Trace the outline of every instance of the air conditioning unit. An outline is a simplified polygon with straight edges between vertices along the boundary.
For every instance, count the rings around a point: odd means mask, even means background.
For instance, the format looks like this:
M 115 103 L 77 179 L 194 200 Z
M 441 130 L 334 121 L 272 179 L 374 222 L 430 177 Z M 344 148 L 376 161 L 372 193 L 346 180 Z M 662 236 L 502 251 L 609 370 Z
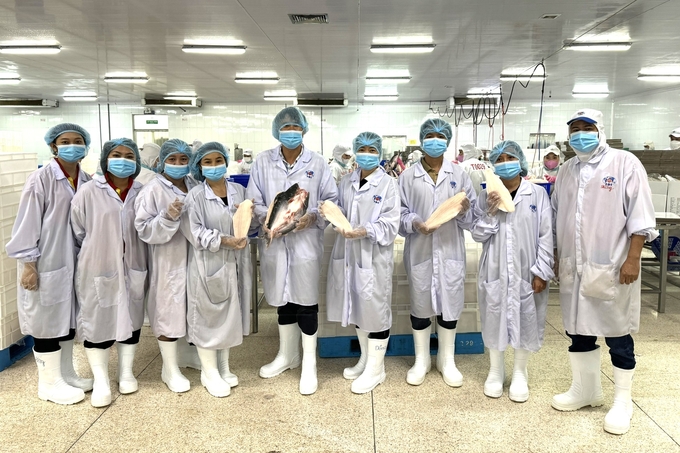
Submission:
M 298 107 L 323 107 L 340 108 L 345 107 L 349 104 L 344 93 L 298 93 L 297 98 L 297 103 Z
M 23 107 L 30 108 L 48 108 L 59 107 L 59 101 L 55 100 L 41 99 L 2 99 L 0 102 L 0 107 L 15 107 L 19 108 Z
M 189 108 L 202 108 L 202 100 L 195 98 L 193 99 L 178 100 L 176 99 L 169 100 L 167 99 L 142 99 L 141 105 L 145 107 L 166 107 Z

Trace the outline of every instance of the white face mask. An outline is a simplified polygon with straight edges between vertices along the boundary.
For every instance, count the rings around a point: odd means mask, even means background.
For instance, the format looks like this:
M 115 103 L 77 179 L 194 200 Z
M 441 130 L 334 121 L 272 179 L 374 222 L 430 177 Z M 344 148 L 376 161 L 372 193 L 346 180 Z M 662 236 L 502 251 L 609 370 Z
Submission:
M 680 149 L 680 141 L 671 141 L 670 143 L 670 147 L 672 150 L 676 150 Z
M 351 161 L 351 158 L 342 158 L 342 163 L 346 165 Z M 680 143 L 679 141 L 678 143 Z

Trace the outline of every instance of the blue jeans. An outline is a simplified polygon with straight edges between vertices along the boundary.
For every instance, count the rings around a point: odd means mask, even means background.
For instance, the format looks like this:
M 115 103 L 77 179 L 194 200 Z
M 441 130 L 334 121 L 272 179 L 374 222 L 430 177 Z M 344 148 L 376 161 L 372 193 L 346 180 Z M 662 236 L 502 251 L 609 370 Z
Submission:
M 605 341 L 610 350 L 609 350 L 613 366 L 621 369 L 630 370 L 634 369 L 636 364 L 634 353 L 634 342 L 632 336 L 629 334 L 621 337 L 605 337 Z M 571 337 L 572 344 L 569 348 L 569 352 L 587 352 L 595 350 L 599 347 L 596 343 L 597 337 L 593 336 L 577 335 L 573 335 L 566 332 L 567 336 Z

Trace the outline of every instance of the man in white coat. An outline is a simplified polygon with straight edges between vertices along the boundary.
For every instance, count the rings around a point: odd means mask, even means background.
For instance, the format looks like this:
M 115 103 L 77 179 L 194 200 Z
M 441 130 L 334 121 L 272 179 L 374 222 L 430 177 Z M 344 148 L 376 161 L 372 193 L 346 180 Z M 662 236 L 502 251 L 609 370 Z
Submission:
M 492 167 L 479 159 L 482 155 L 482 151 L 473 144 L 466 144 L 461 147 L 464 154 L 464 160 L 460 164 L 461 168 L 469 175 L 476 193 L 478 196 L 482 189 L 481 183 L 485 181 L 484 171 Z
M 633 334 L 639 330 L 641 292 L 640 257 L 644 242 L 657 238 L 654 211 L 645 169 L 633 154 L 608 147 L 606 142 L 602 112 L 590 109 L 584 109 L 575 113 L 568 122 L 570 146 L 575 150 L 577 158 L 568 160 L 560 169 L 552 199 L 556 240 L 556 265 L 560 281 L 560 301 L 565 329 L 572 342 L 569 351 L 573 380 L 570 389 L 565 393 L 554 396 L 551 406 L 560 411 L 574 411 L 586 406 L 600 406 L 604 403 L 600 377 L 600 350 L 596 342 L 598 336 L 603 337 L 610 349 L 615 387 L 614 404 L 604 419 L 604 430 L 613 434 L 622 434 L 628 431 L 633 412 L 631 389 L 635 365 Z
M 404 252 L 404 262 L 410 286 L 410 312 L 416 359 L 413 367 L 408 371 L 406 379 L 410 385 L 421 385 L 431 367 L 430 344 L 431 317 L 437 316 L 439 347 L 437 357 L 437 367 L 447 385 L 454 387 L 462 386 L 463 377 L 455 366 L 454 355 L 457 322 L 462 312 L 464 303 L 465 251 L 464 229 L 471 229 L 474 220 L 473 211 L 469 208 L 475 203 L 476 194 L 469 176 L 458 166 L 442 158 L 452 137 L 451 125 L 438 118 L 425 121 L 420 130 L 420 140 L 424 155 L 421 161 L 406 170 L 399 178 L 401 209 L 400 234 L 405 237 Z M 467 197 L 458 216 L 437 228 L 430 229 L 424 223 L 440 204 L 464 190 Z
M 280 342 L 279 351 L 274 361 L 260 369 L 260 377 L 273 378 L 288 369 L 297 368 L 302 363 L 300 394 L 314 394 L 317 388 L 316 363 L 316 352 L 318 321 L 318 286 L 323 254 L 323 232 L 328 224 L 318 214 L 318 201 L 337 201 L 337 187 L 325 159 L 319 154 L 306 148 L 303 144 L 303 136 L 308 130 L 308 123 L 303 113 L 297 107 L 287 107 L 277 114 L 272 123 L 272 134 L 281 144 L 275 148 L 259 153 L 251 169 L 251 176 L 247 190 L 247 198 L 254 200 L 255 217 L 263 226 L 263 234 L 270 233 L 265 224 L 269 206 L 278 194 L 296 184 L 309 193 L 307 213 L 299 220 L 294 231 L 282 237 L 275 237 L 267 248 L 262 240 L 259 244 L 262 282 L 266 300 L 271 305 L 277 307 Z M 299 343 L 302 331 L 303 356 L 301 361 L 299 350 Z

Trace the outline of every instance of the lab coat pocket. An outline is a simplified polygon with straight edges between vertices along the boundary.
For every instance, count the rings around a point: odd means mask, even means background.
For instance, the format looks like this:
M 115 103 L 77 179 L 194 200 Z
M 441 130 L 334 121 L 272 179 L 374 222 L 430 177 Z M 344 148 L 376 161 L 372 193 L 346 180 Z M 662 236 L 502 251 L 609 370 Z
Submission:
M 531 284 L 523 280 L 520 280 L 520 344 L 523 349 L 536 350 L 538 347 L 538 332 L 536 307 L 533 288 Z
M 465 276 L 465 266 L 464 261 L 449 259 L 444 260 L 445 273 L 444 277 L 446 290 L 454 292 L 461 292 Z
M 572 258 L 564 258 L 559 260 L 559 289 L 560 293 L 569 294 L 573 293 L 574 277 L 574 269 L 573 262 Z
M 432 260 L 427 260 L 411 267 L 411 284 L 416 292 L 425 292 L 429 294 L 432 286 Z
M 145 296 L 146 282 L 147 271 L 142 271 L 131 269 L 129 269 L 128 272 L 130 299 L 138 302 L 143 300 Z
M 332 259 L 330 265 L 329 270 L 331 277 L 330 279 L 332 287 L 338 290 L 344 290 L 345 278 L 345 258 L 339 259 Z
M 46 306 L 56 305 L 67 302 L 71 302 L 73 287 L 73 279 L 71 274 L 66 266 L 57 270 L 39 273 L 39 285 L 40 301 L 41 305 Z
M 618 266 L 609 264 L 601 264 L 586 262 L 583 266 L 583 270 L 580 288 L 582 296 L 605 300 L 613 300 L 617 298 L 619 292 L 618 289 L 619 283 Z
M 184 268 L 169 271 L 166 280 L 167 295 L 173 303 L 178 304 L 183 303 L 186 299 L 186 276 L 187 270 Z
M 372 299 L 374 286 L 374 272 L 372 268 L 364 269 L 355 264 L 354 269 L 354 279 L 352 285 L 353 291 L 359 296 L 361 300 L 369 301 Z
M 99 306 L 102 308 L 106 308 L 118 305 L 119 301 L 120 288 L 119 285 L 118 273 L 115 273 L 109 277 L 104 276 L 96 277 L 94 279 L 94 285 L 97 296 Z
M 482 284 L 485 294 L 485 298 L 487 309 L 487 311 L 496 312 L 500 312 L 502 309 L 502 301 L 508 296 L 502 290 L 500 280 L 497 280 L 489 282 L 483 282 Z
M 210 301 L 214 304 L 222 303 L 226 301 L 230 298 L 231 290 L 231 278 L 236 272 L 236 267 L 235 263 L 225 263 L 220 269 L 211 276 L 206 277 L 206 287 Z

